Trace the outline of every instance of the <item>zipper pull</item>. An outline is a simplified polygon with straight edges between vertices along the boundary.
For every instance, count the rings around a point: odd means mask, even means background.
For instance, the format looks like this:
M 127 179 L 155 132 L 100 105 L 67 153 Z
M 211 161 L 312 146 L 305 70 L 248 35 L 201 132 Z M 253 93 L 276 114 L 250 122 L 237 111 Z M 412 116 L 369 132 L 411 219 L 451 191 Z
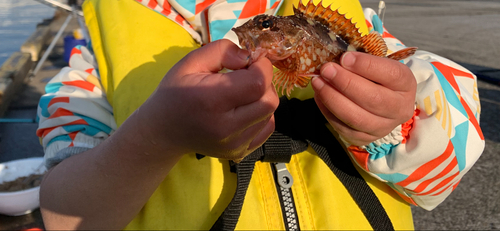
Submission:
M 293 184 L 293 178 L 292 176 L 286 167 L 285 163 L 274 163 L 277 175 L 277 182 L 281 187 L 286 188 L 291 188 Z

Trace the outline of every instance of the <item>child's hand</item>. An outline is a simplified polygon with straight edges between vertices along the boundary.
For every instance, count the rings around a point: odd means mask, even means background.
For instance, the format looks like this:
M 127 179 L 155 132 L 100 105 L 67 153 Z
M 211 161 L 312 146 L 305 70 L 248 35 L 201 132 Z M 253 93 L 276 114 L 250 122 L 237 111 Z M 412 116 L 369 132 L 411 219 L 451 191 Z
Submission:
M 321 77 L 313 79 L 313 88 L 315 92 L 315 100 L 324 115 L 336 131 L 349 143 L 359 146 L 366 145 L 389 134 L 395 127 L 409 120 L 413 116 L 416 91 L 416 81 L 410 69 L 405 65 L 397 61 L 358 52 L 347 52 L 341 59 L 341 66 L 334 63 L 328 63 L 322 66 Z
M 247 67 L 249 52 L 240 49 L 234 44 L 228 40 L 221 40 L 209 44 L 190 53 L 175 65 L 166 75 L 154 93 L 138 111 L 139 115 L 147 128 L 145 133 L 148 139 L 164 148 L 181 154 L 193 152 L 216 157 L 235 160 L 242 158 L 265 142 L 274 130 L 274 119 L 273 114 L 279 103 L 279 99 L 271 82 L 273 73 L 272 65 L 268 59 L 262 58 Z M 224 68 L 236 71 L 225 73 L 219 73 Z

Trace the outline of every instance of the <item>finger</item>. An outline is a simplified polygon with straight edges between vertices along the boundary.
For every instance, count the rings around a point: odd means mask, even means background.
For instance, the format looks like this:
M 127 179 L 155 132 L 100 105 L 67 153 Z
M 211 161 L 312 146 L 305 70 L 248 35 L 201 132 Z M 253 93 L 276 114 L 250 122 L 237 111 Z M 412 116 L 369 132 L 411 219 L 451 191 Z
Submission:
M 240 106 L 234 109 L 232 116 L 239 119 L 242 123 L 251 124 L 257 120 L 261 120 L 268 117 L 273 114 L 279 105 L 279 98 L 276 92 L 274 87 L 270 87 L 261 98 L 253 103 Z
M 319 99 L 324 105 L 333 115 L 351 128 L 358 131 L 362 131 L 369 134 L 380 137 L 384 136 L 390 132 L 386 128 L 392 127 L 394 122 L 393 120 L 375 115 L 365 110 L 353 102 L 334 88 L 330 86 L 320 78 L 314 78 L 312 84 L 315 91 L 315 98 Z
M 366 110 L 374 114 L 388 118 L 393 118 L 398 116 L 400 114 L 394 113 L 393 109 L 400 108 L 401 102 L 406 102 L 401 94 L 369 80 L 349 71 L 334 63 L 327 63 L 321 67 L 321 78 L 348 98 L 355 103 Z
M 272 83 L 273 71 L 271 62 L 267 59 L 259 59 L 247 68 L 223 74 L 217 81 L 219 82 L 217 85 L 224 89 L 219 90 L 224 91 L 224 95 L 223 99 L 233 105 L 238 106 L 249 104 L 258 100 L 269 91 L 274 88 Z
M 247 155 L 253 151 L 258 147 L 264 143 L 274 130 L 274 117 L 275 116 L 271 115 L 266 118 L 262 120 L 258 121 L 242 131 L 235 136 L 235 138 L 230 141 L 230 145 L 225 147 L 229 151 L 227 155 L 223 158 L 235 160 L 243 159 Z
M 272 117 L 274 112 L 277 108 L 279 104 L 279 99 L 276 92 L 275 92 L 274 88 L 270 88 L 267 93 L 263 96 L 256 102 L 238 107 L 231 111 L 222 115 L 224 116 L 223 120 L 228 122 L 223 125 L 227 131 L 233 131 L 230 133 L 236 134 L 240 134 L 251 127 L 253 127 L 257 124 L 262 123 L 262 121 L 268 121 Z
M 264 144 L 267 139 L 271 136 L 275 129 L 275 119 L 273 114 L 266 124 L 265 125 L 257 134 L 253 139 L 251 143 L 249 144 L 248 149 L 252 152 L 257 148 Z
M 222 39 L 208 44 L 191 52 L 187 55 L 171 69 L 178 75 L 181 76 L 194 73 L 205 73 L 209 72 L 214 73 L 218 72 L 224 68 L 235 70 L 243 68 L 248 64 L 250 55 L 248 51 L 240 49 L 237 45 L 228 40 Z
M 207 107 L 221 111 L 229 111 L 244 105 L 251 104 L 259 100 L 267 91 L 274 90 L 272 83 L 272 65 L 269 60 L 264 58 L 259 60 L 246 69 L 242 69 L 227 73 L 204 74 L 204 73 L 186 75 L 175 83 L 177 89 L 180 85 L 185 92 L 188 89 L 193 89 L 192 96 L 203 100 L 207 105 Z
M 359 146 L 367 145 L 372 142 L 378 139 L 378 137 L 371 135 L 367 133 L 355 130 L 350 127 L 332 114 L 319 99 L 315 99 L 319 109 L 327 119 L 332 126 L 335 131 L 345 140 L 349 143 L 354 145 Z
M 379 57 L 359 52 L 346 52 L 341 58 L 341 65 L 348 70 L 395 91 L 410 91 L 416 87 L 416 81 L 410 69 L 405 65 L 397 61 L 383 57 Z

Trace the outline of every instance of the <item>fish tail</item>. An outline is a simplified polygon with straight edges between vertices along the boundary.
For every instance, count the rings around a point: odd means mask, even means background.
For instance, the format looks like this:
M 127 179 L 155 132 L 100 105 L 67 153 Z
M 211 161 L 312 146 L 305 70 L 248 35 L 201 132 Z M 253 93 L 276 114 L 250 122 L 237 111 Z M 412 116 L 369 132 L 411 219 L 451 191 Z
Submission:
M 409 47 L 397 51 L 387 56 L 388 58 L 396 60 L 401 60 L 407 58 L 415 53 L 418 48 L 416 47 Z

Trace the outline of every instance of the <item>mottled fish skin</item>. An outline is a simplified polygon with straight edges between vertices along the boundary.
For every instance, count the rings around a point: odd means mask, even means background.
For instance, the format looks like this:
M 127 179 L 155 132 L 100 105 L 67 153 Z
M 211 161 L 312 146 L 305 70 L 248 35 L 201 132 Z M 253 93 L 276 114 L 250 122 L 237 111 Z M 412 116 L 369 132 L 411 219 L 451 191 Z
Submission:
M 337 11 L 321 5 L 315 5 L 311 2 L 304 6 L 300 1 L 298 8 L 294 9 L 295 15 L 283 17 L 282 16 L 258 15 L 241 26 L 232 29 L 237 35 L 241 46 L 251 52 L 251 59 L 256 60 L 262 56 L 267 57 L 279 71 L 274 75 L 274 84 L 289 96 L 294 87 L 306 87 L 310 81 L 311 77 L 319 76 L 321 66 L 328 62 L 339 62 L 341 55 L 347 51 L 360 51 L 383 57 L 387 56 L 387 46 L 379 33 L 373 32 L 366 36 L 361 36 L 354 24 Z M 396 59 L 403 59 L 413 54 L 417 48 L 411 48 L 392 56 Z

